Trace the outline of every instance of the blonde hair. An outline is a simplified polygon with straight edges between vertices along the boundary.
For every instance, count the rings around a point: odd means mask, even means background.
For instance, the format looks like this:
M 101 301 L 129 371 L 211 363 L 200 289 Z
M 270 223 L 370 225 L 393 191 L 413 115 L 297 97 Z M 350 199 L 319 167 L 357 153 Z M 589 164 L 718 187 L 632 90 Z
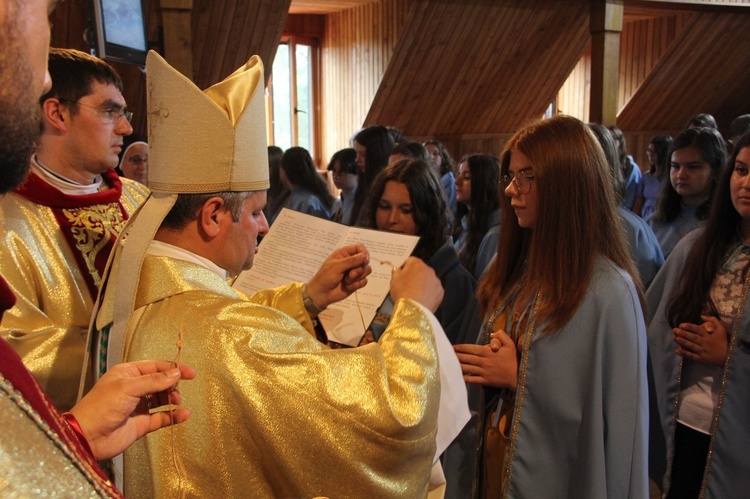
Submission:
M 511 156 L 516 150 L 528 157 L 532 166 L 538 201 L 536 222 L 533 230 L 520 227 L 508 197 L 501 196 L 501 231 L 496 259 L 478 286 L 478 297 L 484 313 L 498 305 L 514 284 L 526 273 L 526 285 L 541 294 L 540 316 L 548 322 L 547 331 L 558 330 L 572 318 L 585 294 L 598 257 L 605 257 L 629 273 L 641 295 L 641 284 L 628 251 L 616 210 L 616 200 L 610 172 L 602 148 L 588 127 L 578 119 L 563 115 L 531 124 L 520 130 L 510 139 L 501 158 L 501 175 L 507 175 Z

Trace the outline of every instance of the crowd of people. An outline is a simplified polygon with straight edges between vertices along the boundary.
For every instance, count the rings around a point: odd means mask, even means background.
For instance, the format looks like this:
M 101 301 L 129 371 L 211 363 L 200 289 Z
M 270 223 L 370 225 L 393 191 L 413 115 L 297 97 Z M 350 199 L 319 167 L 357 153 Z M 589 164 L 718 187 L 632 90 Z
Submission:
M 201 92 L 154 52 L 147 57 L 149 103 L 171 109 L 167 115 L 149 116 L 149 141 L 134 136 L 119 74 L 105 62 L 73 49 L 49 49 L 48 13 L 54 2 L 1 0 L 0 145 L 0 276 L 0 418 L 4 492 L 147 497 L 198 495 L 278 497 L 648 497 L 650 484 L 668 497 L 742 497 L 750 475 L 743 453 L 750 442 L 749 408 L 743 385 L 750 375 L 750 313 L 745 311 L 750 279 L 750 115 L 737 117 L 725 141 L 711 114 L 698 114 L 675 136 L 655 136 L 648 145 L 649 170 L 642 172 L 629 153 L 623 131 L 561 115 L 522 126 L 497 157 L 487 151 L 467 154 L 456 163 L 440 140 L 411 141 L 395 128 L 376 125 L 359 130 L 327 163 L 334 191 L 305 148 L 266 145 L 262 62 L 255 56 L 225 80 Z M 311 279 L 246 296 L 229 285 L 237 275 L 251 267 L 259 242 L 283 208 L 349 225 L 420 237 L 411 257 L 392 270 L 389 293 L 356 348 L 330 344 L 316 316 L 364 287 L 372 270 L 367 247 L 356 243 L 334 250 Z M 471 420 L 456 423 L 455 438 L 440 456 L 437 429 L 452 424 L 440 405 L 443 365 L 461 366 Z

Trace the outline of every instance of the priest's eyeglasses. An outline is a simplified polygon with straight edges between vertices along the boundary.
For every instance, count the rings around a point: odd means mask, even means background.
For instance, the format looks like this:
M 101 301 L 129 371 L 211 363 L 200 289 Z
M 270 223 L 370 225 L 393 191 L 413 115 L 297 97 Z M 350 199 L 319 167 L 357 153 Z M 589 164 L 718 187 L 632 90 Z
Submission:
M 113 108 L 101 109 L 97 107 L 66 99 L 58 99 L 60 102 L 67 103 L 77 106 L 83 107 L 92 110 L 96 115 L 101 117 L 104 122 L 111 124 L 118 124 L 123 117 L 129 122 L 131 122 L 133 116 L 133 112 L 117 108 Z
M 506 174 L 502 176 L 500 182 L 505 190 L 512 182 L 520 194 L 528 194 L 531 189 L 531 184 L 535 177 L 533 174 L 526 170 L 522 170 L 513 176 Z

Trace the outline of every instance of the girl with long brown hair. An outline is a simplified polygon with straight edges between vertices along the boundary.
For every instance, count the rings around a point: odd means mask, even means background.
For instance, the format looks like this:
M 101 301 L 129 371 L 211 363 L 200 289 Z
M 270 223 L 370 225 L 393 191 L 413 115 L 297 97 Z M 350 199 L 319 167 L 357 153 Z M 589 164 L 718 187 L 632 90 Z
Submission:
M 641 309 L 639 281 L 619 227 L 611 177 L 600 145 L 584 123 L 572 117 L 559 116 L 524 127 L 511 138 L 500 160 L 504 195 L 501 199 L 501 230 L 497 256 L 479 283 L 478 296 L 484 321 L 477 344 L 455 345 L 467 383 L 481 386 L 476 430 L 478 439 L 473 493 L 478 497 L 644 497 L 648 496 L 646 472 L 647 406 L 645 328 Z
M 649 308 L 648 343 L 653 376 L 654 398 L 659 417 L 651 420 L 653 431 L 650 445 L 650 471 L 655 480 L 663 486 L 666 497 L 737 497 L 750 487 L 750 463 L 746 457 L 750 440 L 748 382 L 750 378 L 750 309 L 747 305 L 750 282 L 750 133 L 740 139 L 729 164 L 721 173 L 705 226 L 687 235 L 679 242 L 647 292 Z

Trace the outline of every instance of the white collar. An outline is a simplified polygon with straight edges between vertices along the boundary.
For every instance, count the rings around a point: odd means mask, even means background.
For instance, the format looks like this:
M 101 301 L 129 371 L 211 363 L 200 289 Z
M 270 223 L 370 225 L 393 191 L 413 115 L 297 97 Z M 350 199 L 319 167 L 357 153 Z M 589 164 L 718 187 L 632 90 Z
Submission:
M 147 249 L 146 254 L 154 256 L 168 257 L 197 264 L 219 275 L 223 280 L 227 281 L 227 272 L 210 260 L 194 253 L 186 249 L 156 240 L 152 240 Z
M 38 176 L 44 181 L 53 187 L 68 195 L 75 196 L 90 195 L 98 192 L 103 183 L 103 179 L 101 175 L 97 175 L 91 184 L 81 184 L 65 177 L 53 171 L 48 167 L 42 164 L 35 154 L 31 160 L 31 167 L 34 172 Z

